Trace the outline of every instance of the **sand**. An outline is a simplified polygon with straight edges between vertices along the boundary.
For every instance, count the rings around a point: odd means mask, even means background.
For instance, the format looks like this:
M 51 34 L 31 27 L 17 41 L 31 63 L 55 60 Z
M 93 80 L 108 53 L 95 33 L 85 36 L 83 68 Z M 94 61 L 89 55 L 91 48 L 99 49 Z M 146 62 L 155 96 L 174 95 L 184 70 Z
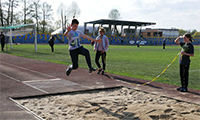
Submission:
M 118 88 L 120 89 L 105 90 L 101 90 L 83 93 L 70 94 L 44 97 L 28 99 L 17 100 L 20 104 L 28 108 L 39 116 L 47 120 L 150 120 L 154 119 L 155 120 L 159 119 L 164 120 L 200 120 L 200 106 L 193 104 L 160 96 L 152 94 L 146 93 L 132 89 L 124 88 Z

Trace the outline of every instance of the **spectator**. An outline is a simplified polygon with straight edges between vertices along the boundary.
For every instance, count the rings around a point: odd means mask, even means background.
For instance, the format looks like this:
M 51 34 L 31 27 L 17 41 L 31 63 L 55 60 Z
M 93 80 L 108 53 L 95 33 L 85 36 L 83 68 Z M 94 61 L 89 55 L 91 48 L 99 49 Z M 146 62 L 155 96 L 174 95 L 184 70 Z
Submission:
M 51 48 L 51 51 L 54 52 L 54 43 L 55 37 L 53 36 L 51 36 L 48 42 Z
M 190 61 L 191 63 L 190 59 L 190 55 L 192 58 L 194 55 L 194 48 L 192 44 L 191 34 L 186 33 L 184 36 L 180 36 L 177 38 L 176 39 L 174 42 L 181 46 L 182 48 L 179 61 L 180 67 L 180 73 L 181 83 L 181 87 L 177 88 L 178 91 L 183 92 L 187 92 L 188 90 L 188 85 L 189 71 Z M 179 42 L 179 39 L 182 38 L 184 39 L 184 42 Z
M 109 43 L 108 39 L 106 35 L 104 35 L 105 31 L 106 30 L 102 27 L 100 27 L 99 30 L 100 35 L 96 37 L 98 38 L 95 39 L 102 39 L 99 43 L 95 42 L 94 49 L 94 51 L 96 51 L 95 61 L 99 69 L 97 73 L 97 74 L 101 74 L 100 73 L 102 70 L 102 75 L 104 75 L 104 72 L 106 68 L 106 53 L 108 49 Z M 99 62 L 100 56 L 102 59 L 103 69 L 102 69 L 100 64 Z
M 136 41 L 137 48 L 141 47 L 140 46 L 140 41 Z
M 163 46 L 163 49 L 165 49 L 166 42 L 167 38 L 164 38 L 162 42 Z
M 2 51 L 4 51 L 5 41 L 5 36 L 1 30 L 0 39 L 1 43 L 1 47 Z
M 124 40 L 122 38 L 121 43 L 123 45 Z

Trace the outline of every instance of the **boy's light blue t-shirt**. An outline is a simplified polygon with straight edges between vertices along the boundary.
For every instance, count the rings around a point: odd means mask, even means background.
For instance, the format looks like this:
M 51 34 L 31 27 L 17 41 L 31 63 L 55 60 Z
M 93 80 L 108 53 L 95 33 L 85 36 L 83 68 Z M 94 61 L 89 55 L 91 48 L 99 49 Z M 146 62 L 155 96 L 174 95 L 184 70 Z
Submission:
M 67 34 L 68 38 L 69 50 L 73 50 L 78 48 L 81 47 L 80 42 L 80 37 L 84 36 L 84 32 L 83 34 L 80 30 L 73 31 L 72 29 L 68 34 L 68 36 Z

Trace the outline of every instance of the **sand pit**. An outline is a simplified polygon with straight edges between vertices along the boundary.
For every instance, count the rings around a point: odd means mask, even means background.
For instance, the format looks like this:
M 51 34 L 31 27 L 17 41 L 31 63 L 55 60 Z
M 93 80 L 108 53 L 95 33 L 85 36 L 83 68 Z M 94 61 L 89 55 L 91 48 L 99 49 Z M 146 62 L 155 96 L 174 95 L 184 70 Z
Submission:
M 170 99 L 165 97 L 161 97 L 153 94 L 146 93 L 132 89 L 126 88 L 115 88 L 117 89 L 102 90 L 98 90 L 89 92 L 85 92 L 62 95 L 44 97 L 27 99 L 17 100 L 20 104 L 28 108 L 39 116 L 47 120 L 149 120 L 153 119 L 155 120 L 159 119 L 168 120 L 200 120 L 200 106 L 198 105 L 188 103 L 177 100 Z

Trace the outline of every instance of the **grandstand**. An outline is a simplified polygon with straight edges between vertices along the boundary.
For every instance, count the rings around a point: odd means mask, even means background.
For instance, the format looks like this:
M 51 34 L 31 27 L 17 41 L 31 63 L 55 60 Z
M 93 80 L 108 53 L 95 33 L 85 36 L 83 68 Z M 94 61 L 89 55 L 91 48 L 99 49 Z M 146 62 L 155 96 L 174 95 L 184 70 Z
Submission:
M 12 43 L 25 43 L 35 44 L 35 51 L 37 51 L 37 44 L 47 44 L 51 34 L 46 34 L 42 33 L 36 34 L 35 29 L 35 24 L 27 24 L 25 25 L 14 26 L 4 27 L 0 27 L 5 33 L 6 31 L 6 36 L 12 36 L 12 41 L 9 42 Z M 174 43 L 173 41 L 177 38 L 175 37 L 162 37 L 154 36 L 155 37 L 146 36 L 144 37 L 136 36 L 134 32 L 134 35 L 126 36 L 108 35 L 109 43 L 112 45 L 136 45 L 136 44 L 139 40 L 140 45 L 162 45 L 162 41 L 167 38 L 166 43 L 168 45 L 174 45 Z M 102 19 L 100 20 L 87 22 L 84 24 L 101 24 L 101 25 L 105 24 L 109 24 L 109 26 L 115 23 L 115 25 L 120 25 L 122 26 L 122 30 L 124 25 L 134 26 L 135 24 L 135 29 L 137 29 L 137 26 L 141 26 L 152 25 L 156 23 L 141 22 L 129 21 L 118 21 L 106 20 Z M 56 38 L 54 42 L 56 44 L 63 44 L 63 43 L 67 44 L 69 39 L 62 34 L 55 34 Z M 198 38 L 194 38 L 193 44 L 196 45 L 200 45 L 200 37 L 196 37 Z M 81 38 L 81 43 L 84 44 L 89 44 L 92 42 L 82 37 Z M 83 26 L 86 27 L 86 26 L 87 25 Z
M 166 37 L 147 37 L 129 36 L 108 36 L 109 42 L 110 44 L 115 45 L 122 45 L 120 44 L 127 45 L 135 45 L 136 43 L 136 41 L 140 41 L 140 44 L 143 45 L 162 45 L 163 38 L 164 39 L 166 39 Z M 34 43 L 34 35 L 32 34 L 27 34 L 25 35 L 13 36 L 13 43 Z M 42 44 L 46 43 L 47 44 L 50 37 L 50 34 L 37 34 L 37 43 Z M 67 37 L 63 36 L 62 34 L 58 34 L 56 40 L 55 38 L 55 43 L 59 44 L 63 43 L 67 44 L 68 42 L 68 41 Z M 171 45 L 175 44 L 174 43 L 173 41 L 177 38 L 174 37 L 169 37 L 171 38 L 167 38 L 166 43 L 166 44 Z M 200 45 L 200 37 L 198 38 L 194 38 L 193 44 L 196 45 Z M 81 43 L 84 44 L 90 44 L 90 41 L 86 39 L 81 37 Z M 95 38 L 94 36 L 93 38 Z M 61 40 L 63 41 L 60 41 Z M 130 42 L 131 41 L 133 42 Z

